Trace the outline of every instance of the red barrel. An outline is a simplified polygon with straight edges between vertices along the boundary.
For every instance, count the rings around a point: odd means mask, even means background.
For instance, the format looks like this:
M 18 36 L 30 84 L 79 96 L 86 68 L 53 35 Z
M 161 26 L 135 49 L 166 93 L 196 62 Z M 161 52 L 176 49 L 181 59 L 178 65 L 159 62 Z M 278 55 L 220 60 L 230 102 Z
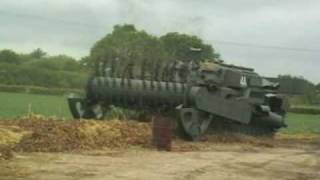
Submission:
M 153 119 L 153 145 L 159 150 L 171 151 L 172 138 L 171 121 L 169 118 L 166 118 L 160 115 L 155 115 Z

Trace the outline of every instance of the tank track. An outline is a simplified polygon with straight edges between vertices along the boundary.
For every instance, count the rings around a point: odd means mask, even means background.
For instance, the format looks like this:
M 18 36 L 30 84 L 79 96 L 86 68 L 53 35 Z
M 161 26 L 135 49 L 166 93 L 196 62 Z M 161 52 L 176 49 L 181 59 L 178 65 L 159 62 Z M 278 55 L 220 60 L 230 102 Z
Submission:
M 216 119 L 212 121 L 205 134 L 203 134 L 204 137 L 208 135 L 232 134 L 237 135 L 243 135 L 255 137 L 262 137 L 273 138 L 275 134 L 277 131 L 277 129 L 271 128 L 266 126 L 262 126 L 257 123 L 248 124 L 244 124 L 236 123 L 232 121 L 226 119 L 220 118 L 222 119 Z M 185 131 L 180 121 L 176 121 L 175 130 L 175 134 L 176 136 L 185 140 L 192 140 L 192 139 Z M 201 137 L 198 139 L 202 139 Z

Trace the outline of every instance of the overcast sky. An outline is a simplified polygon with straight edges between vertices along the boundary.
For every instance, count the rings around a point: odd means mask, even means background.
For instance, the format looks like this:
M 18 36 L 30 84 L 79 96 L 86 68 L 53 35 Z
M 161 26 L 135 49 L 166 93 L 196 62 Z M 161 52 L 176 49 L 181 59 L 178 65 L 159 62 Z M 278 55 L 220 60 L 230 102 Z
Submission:
M 320 32 L 320 0 L 314 0 L 196 0 L 70 0 L 0 0 L 0 49 L 9 48 L 21 52 L 27 52 L 39 47 L 53 55 L 64 53 L 78 58 L 89 54 L 90 47 L 99 39 L 112 31 L 112 27 L 116 24 L 130 23 L 135 24 L 138 29 L 143 29 L 154 35 L 162 35 L 168 32 L 176 31 L 200 36 L 206 42 L 211 44 L 220 53 L 226 62 L 255 68 L 258 73 L 267 76 L 275 76 L 279 74 L 290 74 L 304 77 L 316 83 L 320 83 Z

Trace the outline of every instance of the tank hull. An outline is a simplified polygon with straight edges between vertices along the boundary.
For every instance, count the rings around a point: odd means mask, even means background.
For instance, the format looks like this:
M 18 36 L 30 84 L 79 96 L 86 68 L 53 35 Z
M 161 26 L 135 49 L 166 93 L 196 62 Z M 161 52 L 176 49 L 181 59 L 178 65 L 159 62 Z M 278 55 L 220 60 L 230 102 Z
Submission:
M 277 95 L 275 89 L 279 86 L 269 82 L 267 83 L 259 76 L 250 69 L 237 68 L 234 66 L 214 65 L 202 69 L 186 65 L 192 69 L 181 73 L 174 70 L 170 73 L 161 77 L 152 74 L 147 79 L 143 72 L 140 78 L 134 78 L 130 72 L 123 72 L 121 76 L 111 73 L 110 77 L 105 73 L 92 76 L 87 83 L 85 98 L 73 97 L 69 97 L 69 105 L 74 118 L 102 119 L 108 107 L 112 105 L 122 107 L 147 110 L 155 110 L 155 112 L 163 112 L 168 111 L 177 113 L 177 123 L 180 127 L 191 139 L 196 140 L 205 133 L 210 124 L 217 121 L 226 122 L 221 124 L 235 125 L 235 127 L 246 127 L 259 129 L 263 129 L 272 133 L 282 127 L 287 127 L 284 120 L 286 112 L 285 102 L 283 98 Z M 182 75 L 185 77 L 177 77 Z

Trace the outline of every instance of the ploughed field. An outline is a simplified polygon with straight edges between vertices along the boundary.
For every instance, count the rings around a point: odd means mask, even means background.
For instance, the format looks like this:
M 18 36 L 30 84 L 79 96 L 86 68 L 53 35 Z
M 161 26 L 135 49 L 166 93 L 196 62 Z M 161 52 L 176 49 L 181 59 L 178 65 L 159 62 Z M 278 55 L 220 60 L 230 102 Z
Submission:
M 151 144 L 151 123 L 145 123 L 134 121 L 111 120 L 107 121 L 81 121 L 67 120 L 70 116 L 64 97 L 9 93 L 0 93 L 0 179 L 50 179 L 131 179 L 320 179 L 320 117 L 316 115 L 289 114 L 288 121 L 289 128 L 282 130 L 273 138 L 257 138 L 236 134 L 208 134 L 205 142 L 186 142 L 174 137 L 172 148 L 172 152 L 157 151 Z M 45 114 L 46 116 L 37 115 L 34 113 Z

